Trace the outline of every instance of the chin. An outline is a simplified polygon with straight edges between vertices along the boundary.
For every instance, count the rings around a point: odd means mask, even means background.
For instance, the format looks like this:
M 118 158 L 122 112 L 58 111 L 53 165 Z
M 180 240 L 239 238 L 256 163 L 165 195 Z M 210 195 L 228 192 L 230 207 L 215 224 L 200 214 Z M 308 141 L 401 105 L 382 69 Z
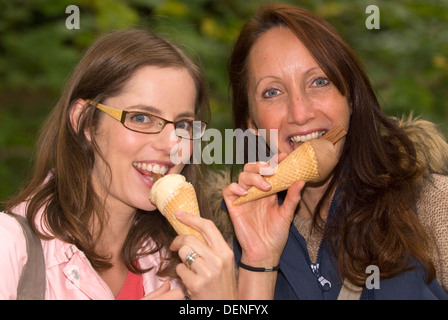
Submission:
M 148 211 L 153 211 L 157 210 L 157 207 L 149 201 L 149 196 L 143 196 L 142 197 L 133 200 L 132 205 L 135 209 L 139 210 Z

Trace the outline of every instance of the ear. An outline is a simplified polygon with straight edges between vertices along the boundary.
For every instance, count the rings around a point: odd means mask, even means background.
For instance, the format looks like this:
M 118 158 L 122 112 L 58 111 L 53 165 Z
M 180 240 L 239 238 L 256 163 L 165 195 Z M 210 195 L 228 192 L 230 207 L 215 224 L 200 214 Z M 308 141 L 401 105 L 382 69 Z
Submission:
M 78 133 L 79 129 L 79 124 L 85 108 L 87 107 L 87 103 L 82 99 L 77 99 L 73 104 L 69 110 L 69 113 L 70 123 L 75 132 Z M 89 129 L 85 129 L 84 132 L 85 135 L 88 140 L 91 141 L 90 133 Z

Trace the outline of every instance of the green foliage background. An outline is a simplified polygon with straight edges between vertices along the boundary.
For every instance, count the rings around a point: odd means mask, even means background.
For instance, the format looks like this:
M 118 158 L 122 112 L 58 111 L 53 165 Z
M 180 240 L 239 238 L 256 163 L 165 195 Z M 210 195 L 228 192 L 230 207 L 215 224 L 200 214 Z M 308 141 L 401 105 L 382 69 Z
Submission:
M 232 128 L 226 67 L 229 53 L 243 23 L 263 1 L 259 0 L 183 0 L 0 0 L 0 202 L 16 192 L 30 167 L 37 134 L 41 125 L 58 98 L 66 79 L 86 48 L 101 34 L 114 30 L 128 28 L 149 28 L 172 39 L 201 61 L 209 80 L 212 115 L 212 126 L 221 130 Z M 282 2 L 293 3 L 310 10 L 323 17 L 333 24 L 350 43 L 364 64 L 387 113 L 398 116 L 412 112 L 440 125 L 446 135 L 448 119 L 448 0 L 396 0 L 392 1 L 354 0 L 327 1 L 321 0 L 298 0 Z M 366 7 L 373 4 L 380 8 L 380 30 L 369 30 L 364 26 L 367 18 Z M 69 15 L 65 10 L 68 5 L 77 5 L 80 9 L 80 29 L 68 30 L 64 24 Z

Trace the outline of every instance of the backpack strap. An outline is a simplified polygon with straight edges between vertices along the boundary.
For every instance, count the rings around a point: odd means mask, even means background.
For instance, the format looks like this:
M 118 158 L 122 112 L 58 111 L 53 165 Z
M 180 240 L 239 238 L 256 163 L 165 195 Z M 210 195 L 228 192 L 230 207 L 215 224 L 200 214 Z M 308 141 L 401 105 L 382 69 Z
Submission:
M 22 216 L 15 214 L 11 214 L 19 223 L 22 228 L 26 240 L 28 260 L 24 266 L 19 282 L 17 292 L 17 300 L 43 300 L 45 297 L 46 271 L 42 245 L 40 239 L 32 230 L 28 223 L 27 219 Z

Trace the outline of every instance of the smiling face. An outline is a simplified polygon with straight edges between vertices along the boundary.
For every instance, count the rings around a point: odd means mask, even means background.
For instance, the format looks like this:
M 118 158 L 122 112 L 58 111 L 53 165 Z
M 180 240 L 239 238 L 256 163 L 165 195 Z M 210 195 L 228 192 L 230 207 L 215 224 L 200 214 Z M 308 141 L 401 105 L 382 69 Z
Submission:
M 95 139 L 104 158 L 107 162 L 111 170 L 111 178 L 108 172 L 107 167 L 98 154 L 95 155 L 95 164 L 93 170 L 93 178 L 95 189 L 101 196 L 109 192 L 107 204 L 116 208 L 125 206 L 131 209 L 137 208 L 149 211 L 156 210 L 155 206 L 148 200 L 149 191 L 153 184 L 152 177 L 153 173 L 160 173 L 165 174 L 180 173 L 184 166 L 182 162 L 176 165 L 172 163 L 170 154 L 179 147 L 183 152 L 182 156 L 190 157 L 191 140 L 176 138 L 173 124 L 167 124 L 159 134 L 145 134 L 132 131 L 124 127 L 121 123 L 105 113 L 101 113 L 98 125 L 95 132 Z M 108 106 L 128 111 L 142 111 L 153 114 L 172 121 L 195 119 L 195 107 L 196 89 L 193 79 L 186 69 L 176 68 L 163 68 L 148 66 L 137 70 L 118 95 L 107 99 L 103 103 Z
M 248 92 L 251 117 L 248 124 L 253 129 L 266 129 L 268 142 L 272 150 L 275 141 L 269 141 L 270 130 L 278 129 L 278 150 L 289 154 L 302 143 L 313 138 L 317 138 L 339 123 L 347 131 L 349 126 L 350 110 L 347 100 L 332 83 L 300 40 L 287 28 L 275 27 L 261 35 L 251 49 L 248 60 Z M 341 151 L 344 139 L 335 145 Z

